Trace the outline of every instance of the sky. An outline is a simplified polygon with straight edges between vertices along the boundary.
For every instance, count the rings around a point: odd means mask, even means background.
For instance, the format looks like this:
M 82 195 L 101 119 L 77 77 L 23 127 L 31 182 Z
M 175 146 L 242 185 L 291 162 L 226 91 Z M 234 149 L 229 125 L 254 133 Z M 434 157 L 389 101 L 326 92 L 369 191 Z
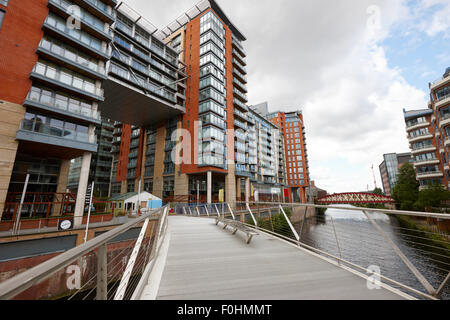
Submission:
M 290 111 L 299 110 L 303 112 L 311 179 L 315 181 L 317 186 L 331 193 L 373 190 L 374 182 L 371 168 L 373 164 L 377 186 L 381 187 L 379 166 L 383 159 L 383 154 L 409 152 L 402 109 L 410 110 L 427 108 L 429 97 L 428 83 L 437 80 L 450 65 L 450 0 L 220 0 L 216 0 L 228 17 L 248 39 L 243 43 L 247 53 L 248 89 L 249 106 L 267 101 L 270 111 Z M 196 4 L 197 0 L 124 0 L 160 29 L 164 27 Z

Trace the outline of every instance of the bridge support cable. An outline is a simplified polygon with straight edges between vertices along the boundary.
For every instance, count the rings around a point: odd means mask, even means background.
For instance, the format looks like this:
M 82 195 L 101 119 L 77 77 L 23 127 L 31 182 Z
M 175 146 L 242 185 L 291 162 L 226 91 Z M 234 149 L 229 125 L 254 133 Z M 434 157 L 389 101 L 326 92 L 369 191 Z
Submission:
M 450 272 L 449 272 L 446 277 L 441 284 L 436 292 L 434 296 L 439 297 L 441 294 L 446 284 L 450 279 Z
M 255 225 L 256 229 L 258 229 L 258 225 L 257 220 L 256 220 L 250 207 L 248 201 L 246 204 L 247 209 L 250 214 Z
M 368 215 L 366 211 L 362 211 L 367 218 L 370 222 L 378 231 L 382 235 L 385 240 L 392 248 L 395 252 L 411 271 L 414 275 L 424 287 L 430 295 L 435 295 L 436 291 L 433 287 L 425 278 L 420 272 L 410 261 L 402 252 L 399 248 L 386 234 L 372 218 Z
M 120 283 L 115 295 L 114 300 L 123 300 L 127 286 L 131 276 L 136 260 L 138 254 L 141 247 L 142 241 L 147 230 L 148 222 L 149 224 L 149 219 L 146 219 L 142 228 L 141 229 L 138 239 L 133 249 L 130 259 L 129 259 Z
M 231 208 L 229 203 L 227 203 L 228 208 L 233 218 L 233 220 L 237 220 L 235 218 L 235 216 L 233 212 L 232 208 Z
M 339 243 L 334 222 L 334 220 L 332 216 L 330 216 L 330 221 L 331 219 L 334 235 L 336 242 L 337 247 L 339 254 L 340 260 L 338 260 L 339 265 L 340 263 L 341 258 L 342 260 L 342 253 Z
M 300 238 L 297 232 L 293 226 L 290 220 L 286 214 L 284 210 L 280 204 L 279 207 L 281 210 L 281 211 L 289 226 L 297 241 L 298 242 L 300 242 Z
M 219 217 L 220 217 L 220 213 L 218 209 L 216 204 L 214 204 L 216 211 Z

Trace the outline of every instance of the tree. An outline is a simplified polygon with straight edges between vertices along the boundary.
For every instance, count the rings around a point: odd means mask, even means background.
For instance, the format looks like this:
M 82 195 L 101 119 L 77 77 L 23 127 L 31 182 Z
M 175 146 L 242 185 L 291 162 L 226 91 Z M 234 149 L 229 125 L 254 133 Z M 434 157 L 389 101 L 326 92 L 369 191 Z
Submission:
M 398 174 L 397 178 L 397 182 L 393 189 L 392 196 L 397 202 L 399 205 L 401 210 L 413 210 L 415 202 L 417 201 L 419 193 L 419 184 L 416 178 L 416 173 L 412 164 L 405 162 L 401 167 Z
M 384 195 L 384 193 L 381 188 L 376 188 L 373 190 L 373 194 L 380 195 Z
M 415 209 L 422 211 L 431 211 L 431 207 L 440 207 L 442 201 L 449 200 L 450 198 L 450 192 L 445 189 L 443 185 L 437 184 L 431 185 L 431 184 L 423 190 L 419 192 L 417 201 L 415 203 Z

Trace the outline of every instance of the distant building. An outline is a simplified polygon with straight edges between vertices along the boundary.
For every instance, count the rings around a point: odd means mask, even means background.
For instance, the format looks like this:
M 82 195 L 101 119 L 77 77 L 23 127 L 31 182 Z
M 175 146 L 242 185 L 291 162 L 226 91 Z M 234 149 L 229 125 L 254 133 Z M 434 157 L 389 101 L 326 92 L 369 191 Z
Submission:
M 384 161 L 380 164 L 379 168 L 384 191 L 385 195 L 390 196 L 392 195 L 392 191 L 397 181 L 398 170 L 404 163 L 408 162 L 413 163 L 413 159 L 410 153 L 403 153 L 399 154 L 393 153 L 383 155 Z
M 278 111 L 267 114 L 267 118 L 279 128 L 284 137 L 286 168 L 287 184 L 289 187 L 289 201 L 298 202 L 307 202 L 306 187 L 309 186 L 309 164 L 308 160 L 304 121 L 302 112 L 300 110 L 293 112 L 284 112 Z M 264 108 L 263 104 L 257 106 L 257 108 Z
M 306 196 L 309 202 L 311 203 L 320 198 L 327 196 L 327 191 L 319 188 L 315 186 L 315 182 L 314 181 L 310 181 L 310 186 L 306 187 L 305 192 L 306 190 Z

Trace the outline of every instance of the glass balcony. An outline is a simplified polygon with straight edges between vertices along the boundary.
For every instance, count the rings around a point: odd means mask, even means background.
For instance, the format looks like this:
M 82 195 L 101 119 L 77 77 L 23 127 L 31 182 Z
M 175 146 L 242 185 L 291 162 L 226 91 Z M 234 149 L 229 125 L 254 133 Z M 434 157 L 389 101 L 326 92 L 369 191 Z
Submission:
M 105 68 L 97 63 L 92 59 L 89 58 L 85 55 L 71 49 L 59 42 L 52 39 L 43 38 L 38 46 L 38 50 L 43 53 L 59 58 L 65 63 L 67 63 L 77 68 L 77 69 L 88 73 L 96 78 L 102 79 L 106 79 Z
M 237 58 L 242 65 L 245 66 L 247 65 L 243 56 L 235 49 L 232 50 L 233 55 Z
M 246 93 L 248 92 L 246 86 L 246 85 L 241 82 L 235 77 L 233 77 L 233 82 L 237 89 L 241 90 L 242 92 Z
M 234 125 L 244 130 L 246 130 L 247 129 L 246 124 L 236 119 L 234 121 Z
M 247 103 L 248 101 L 248 99 L 246 95 L 242 93 L 238 90 L 235 88 L 233 88 L 233 92 L 238 98 L 239 99 L 243 102 Z
M 107 32 L 105 29 L 105 23 L 82 8 L 80 11 L 80 21 L 91 29 L 96 31 L 96 36 L 100 35 L 102 37 L 106 40 L 111 40 L 112 36 L 112 33 L 108 26 Z M 69 8 L 74 4 L 70 2 L 65 0 L 49 0 L 49 4 L 51 4 L 63 10 L 69 16 L 73 14 Z
M 85 96 L 98 100 L 103 101 L 104 99 L 104 92 L 102 88 L 96 87 L 95 82 L 82 76 L 67 69 L 63 69 L 51 63 L 47 64 L 39 60 L 33 68 L 32 72 L 40 76 L 44 79 L 48 79 L 50 83 L 59 85 L 60 86 L 82 94 Z
M 82 30 L 74 29 L 69 29 L 65 20 L 60 17 L 53 14 L 49 14 L 44 22 L 44 26 L 48 26 L 51 30 L 66 38 L 70 40 L 75 44 L 80 45 L 84 48 L 89 50 L 93 54 L 104 59 L 109 59 L 109 55 L 107 51 L 107 47 L 102 45 L 102 41 L 94 37 L 88 33 Z
M 242 102 L 239 100 L 235 98 L 233 98 L 233 101 L 234 105 L 235 105 L 241 108 L 246 111 L 248 111 L 248 107 Z
M 245 73 L 246 74 L 247 72 L 245 66 L 240 63 L 236 58 L 234 58 L 232 59 L 233 65 L 237 67 L 241 73 Z
M 241 53 L 245 58 L 246 54 L 246 53 L 242 45 L 237 39 L 233 38 L 232 41 L 232 45 L 234 45 Z
M 101 16 L 102 18 L 106 18 L 107 22 L 111 22 L 114 21 L 114 16 L 108 11 L 108 7 L 105 3 L 100 0 L 76 0 L 76 2 L 81 3 L 88 4 L 90 7 L 95 9 L 97 13 L 101 14 L 96 16 Z
M 55 110 L 59 110 L 67 112 L 84 118 L 88 118 L 97 120 L 97 123 L 101 118 L 99 112 L 92 110 L 92 105 L 86 102 L 69 97 L 63 94 L 48 90 L 37 87 L 32 87 L 30 91 L 27 96 L 26 100 L 24 104 L 32 104 L 35 106 L 39 106 L 35 104 L 37 104 L 45 106 Z
M 246 84 L 247 83 L 247 79 L 246 75 L 245 75 L 235 68 L 233 68 L 233 74 L 238 77 L 240 81 Z
M 78 125 L 47 117 L 38 115 L 26 114 L 26 118 L 21 121 L 20 126 L 20 130 L 22 130 L 42 134 L 85 143 L 95 144 L 98 138 L 94 135 L 89 135 L 87 127 Z

